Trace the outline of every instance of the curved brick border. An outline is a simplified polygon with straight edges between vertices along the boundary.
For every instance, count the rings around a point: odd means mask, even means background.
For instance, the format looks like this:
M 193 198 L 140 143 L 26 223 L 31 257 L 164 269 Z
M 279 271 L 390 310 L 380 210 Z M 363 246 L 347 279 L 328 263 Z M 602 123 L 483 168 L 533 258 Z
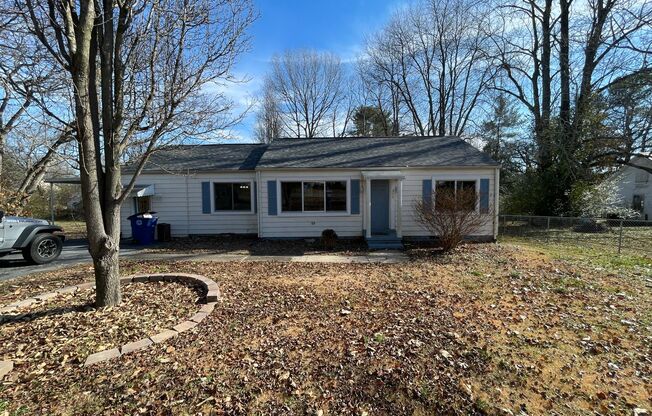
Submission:
M 166 329 L 161 332 L 139 340 L 125 344 L 119 347 L 105 350 L 89 355 L 84 362 L 84 367 L 114 358 L 146 348 L 155 343 L 161 343 L 185 331 L 192 329 L 204 320 L 213 310 L 221 295 L 217 283 L 210 279 L 200 275 L 180 273 L 163 273 L 161 274 L 148 274 L 134 275 L 121 278 L 120 282 L 124 284 L 164 281 L 169 282 L 180 282 L 196 284 L 206 290 L 205 303 L 193 316 L 170 329 Z M 0 314 L 9 313 L 21 307 L 25 307 L 37 302 L 52 298 L 60 294 L 71 293 L 81 290 L 96 288 L 94 281 L 82 284 L 64 287 L 52 292 L 45 293 L 0 307 Z M 13 369 L 13 361 L 0 361 L 0 380 Z

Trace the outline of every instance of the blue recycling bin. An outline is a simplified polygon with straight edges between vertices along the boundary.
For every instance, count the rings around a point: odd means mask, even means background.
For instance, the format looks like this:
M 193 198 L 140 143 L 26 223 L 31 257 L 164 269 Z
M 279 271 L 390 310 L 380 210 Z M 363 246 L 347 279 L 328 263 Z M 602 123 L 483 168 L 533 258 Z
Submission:
M 153 212 L 149 213 L 140 213 L 128 217 L 131 223 L 132 237 L 135 243 L 141 245 L 149 245 L 155 242 L 155 232 L 158 219 Z

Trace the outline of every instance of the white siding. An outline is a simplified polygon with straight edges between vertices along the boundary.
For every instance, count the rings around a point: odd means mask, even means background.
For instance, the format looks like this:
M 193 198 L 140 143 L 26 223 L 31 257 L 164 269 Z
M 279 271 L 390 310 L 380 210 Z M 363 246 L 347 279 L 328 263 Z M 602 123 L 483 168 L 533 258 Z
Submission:
M 644 199 L 644 209 L 642 217 L 644 219 L 652 220 L 652 175 L 645 171 L 634 167 L 629 166 L 622 169 L 617 178 L 619 192 L 622 198 L 624 205 L 631 208 L 633 203 L 633 195 L 642 195 Z M 652 167 L 652 161 L 639 158 L 636 161 L 637 164 L 646 165 Z
M 476 180 L 478 188 L 480 179 L 489 179 L 489 187 L 490 193 L 489 198 L 490 206 L 494 206 L 495 196 L 494 192 L 495 180 L 495 169 L 491 168 L 477 169 L 459 168 L 442 168 L 438 169 L 403 169 L 400 171 L 406 175 L 403 182 L 402 221 L 402 232 L 404 237 L 420 237 L 429 235 L 426 229 L 417 222 L 414 211 L 414 204 L 423 198 L 423 180 L 432 180 L 433 190 L 432 194 L 434 199 L 434 189 L 436 180 Z M 478 235 L 489 236 L 493 235 L 494 225 L 494 219 L 488 218 L 487 222 Z
M 255 172 L 234 172 L 232 173 L 208 173 L 185 175 L 161 174 L 143 174 L 139 176 L 136 183 L 144 185 L 154 185 L 156 194 L 152 198 L 152 210 L 157 212 L 159 222 L 171 224 L 172 236 L 200 235 L 230 233 L 257 234 L 257 220 L 256 213 L 228 212 L 206 214 L 202 213 L 202 182 L 207 182 L 224 180 L 235 181 L 255 181 Z M 131 228 L 127 217 L 134 213 L 134 203 L 132 198 L 128 198 L 123 205 L 121 214 L 122 222 L 121 226 L 123 237 L 131 237 Z M 123 177 L 123 184 L 127 183 L 130 177 Z
M 362 214 L 335 214 L 325 213 L 321 214 L 293 213 L 282 213 L 279 207 L 275 216 L 268 215 L 268 195 L 267 182 L 271 180 L 277 182 L 277 201 L 280 201 L 280 181 L 291 180 L 342 180 L 361 179 L 360 172 L 355 170 L 347 171 L 309 171 L 264 171 L 260 173 L 261 182 L 260 191 L 262 204 L 260 204 L 261 219 L 260 236 L 266 238 L 318 237 L 324 229 L 334 229 L 339 236 L 346 237 L 362 236 Z M 360 198 L 362 211 L 362 194 Z M 349 207 L 351 202 L 349 196 L 348 201 Z
M 154 185 L 156 194 L 152 199 L 152 210 L 157 212 L 160 222 L 170 223 L 173 237 L 227 233 L 256 234 L 264 238 L 318 237 L 324 229 L 334 229 L 342 238 L 363 236 L 364 190 L 365 183 L 360 170 L 327 170 L 283 171 L 258 171 L 258 213 L 202 213 L 202 182 L 226 180 L 233 181 L 256 181 L 256 172 L 227 172 L 184 175 L 160 174 L 142 174 L 135 183 L 142 185 Z M 350 215 L 351 197 L 348 197 L 349 212 L 341 214 L 283 213 L 278 207 L 278 214 L 273 217 L 268 214 L 267 182 L 271 180 L 277 182 L 277 200 L 280 201 L 280 180 L 347 180 L 350 188 L 350 179 L 360 179 L 360 214 Z M 403 198 L 401 220 L 403 237 L 419 237 L 428 235 L 427 231 L 416 221 L 413 208 L 415 201 L 422 199 L 423 180 L 430 179 L 434 182 L 439 179 L 461 179 L 474 180 L 489 179 L 490 205 L 494 203 L 495 168 L 475 169 L 456 168 L 436 169 L 404 169 L 399 169 L 405 176 L 402 185 Z M 122 208 L 122 227 L 123 237 L 131 237 L 130 223 L 126 218 L 134 213 L 134 203 L 132 198 L 128 198 Z M 493 235 L 493 222 L 490 218 L 479 235 Z M 128 181 L 130 177 L 124 176 L 123 183 Z M 261 223 L 258 228 L 258 217 Z
M 261 237 L 318 237 L 324 229 L 330 228 L 335 230 L 338 235 L 347 237 L 362 236 L 364 227 L 363 218 L 365 200 L 364 195 L 365 182 L 360 170 L 340 171 L 311 171 L 261 171 L 261 225 L 260 229 Z M 340 215 L 293 213 L 282 213 L 279 208 L 276 216 L 268 216 L 267 180 L 277 180 L 277 199 L 280 200 L 280 180 L 298 180 L 357 179 L 361 180 L 360 195 L 360 215 Z M 484 178 L 489 179 L 489 200 L 492 207 L 495 200 L 494 187 L 496 169 L 490 168 L 477 169 L 459 168 L 419 169 L 404 169 L 399 169 L 405 177 L 403 181 L 402 221 L 402 233 L 404 237 L 422 237 L 430 234 L 416 220 L 414 213 L 414 203 L 422 198 L 423 180 L 428 179 L 435 181 L 441 179 L 453 179 L 476 180 L 479 188 L 479 180 Z M 488 217 L 487 222 L 478 235 L 490 236 L 494 235 L 494 218 Z

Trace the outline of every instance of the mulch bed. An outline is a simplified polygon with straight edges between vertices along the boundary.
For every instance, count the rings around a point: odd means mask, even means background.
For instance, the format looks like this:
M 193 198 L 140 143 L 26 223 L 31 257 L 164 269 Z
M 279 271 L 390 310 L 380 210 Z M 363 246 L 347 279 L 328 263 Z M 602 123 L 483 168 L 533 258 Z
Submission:
M 198 328 L 143 351 L 86 368 L 68 362 L 51 373 L 18 378 L 0 385 L 0 408 L 32 414 L 273 414 L 390 414 L 395 415 L 472 414 L 520 414 L 632 414 L 634 407 L 652 408 L 652 314 L 652 288 L 644 276 L 550 259 L 544 252 L 501 245 L 468 245 L 452 255 L 434 255 L 426 250 L 418 252 L 413 262 L 398 264 L 216 263 L 123 263 L 122 274 L 175 271 L 199 273 L 218 282 L 224 298 Z M 72 272 L 60 271 L 42 276 L 49 285 Z M 34 283 L 13 282 L 29 293 Z
M 363 254 L 369 251 L 364 239 L 339 239 L 333 249 L 327 249 L 322 246 L 319 238 L 287 240 L 280 241 L 260 239 L 256 237 L 250 237 L 234 235 L 224 235 L 222 236 L 199 236 L 184 238 L 176 238 L 169 242 L 159 243 L 154 247 L 147 249 L 148 252 L 159 252 L 223 254 L 236 254 L 266 256 L 297 256 L 305 254 L 335 254 L 348 255 Z

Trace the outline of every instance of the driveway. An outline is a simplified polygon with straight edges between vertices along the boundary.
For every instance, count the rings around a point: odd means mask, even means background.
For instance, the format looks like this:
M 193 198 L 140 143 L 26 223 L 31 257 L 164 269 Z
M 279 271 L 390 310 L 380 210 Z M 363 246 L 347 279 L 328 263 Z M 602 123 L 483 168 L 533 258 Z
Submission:
M 55 270 L 63 267 L 92 262 L 88 249 L 86 240 L 70 240 L 65 242 L 63 250 L 58 260 L 50 264 L 42 265 L 34 265 L 26 262 L 23 258 L 21 254 L 13 254 L 0 258 L 0 281 L 9 279 L 37 272 L 42 272 Z M 142 248 L 137 246 L 122 243 L 120 252 L 121 256 L 132 256 L 139 253 Z

